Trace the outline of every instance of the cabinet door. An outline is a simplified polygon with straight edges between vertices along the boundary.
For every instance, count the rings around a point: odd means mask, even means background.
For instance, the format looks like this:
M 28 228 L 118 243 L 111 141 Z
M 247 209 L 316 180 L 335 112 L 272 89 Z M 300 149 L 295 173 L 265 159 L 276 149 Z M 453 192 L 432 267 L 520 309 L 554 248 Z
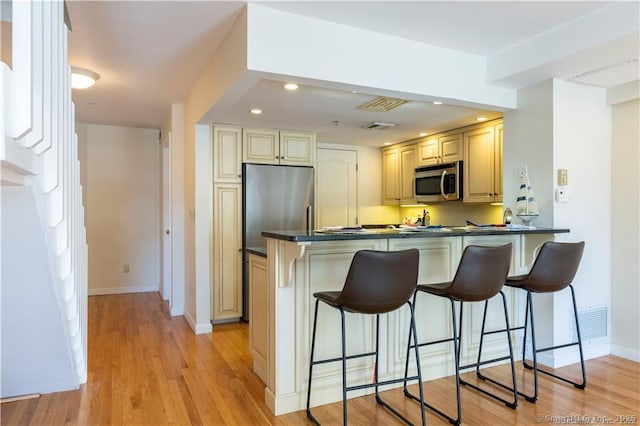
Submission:
M 494 190 L 494 126 L 488 126 L 479 129 L 464 133 L 464 169 L 463 202 L 492 202 Z
M 439 151 L 439 147 L 438 138 L 429 138 L 417 144 L 417 167 L 438 164 Z
M 213 253 L 214 259 L 213 274 L 212 311 L 214 320 L 237 318 L 242 317 L 242 239 L 241 214 L 242 208 L 241 204 L 242 189 L 241 184 L 214 184 L 213 211 L 214 228 L 213 233 Z
M 462 132 L 457 134 L 443 136 L 438 139 L 439 147 L 439 159 L 441 163 L 448 163 L 463 160 L 463 136 Z
M 503 202 L 503 159 L 503 124 L 499 124 L 495 126 L 495 146 L 494 153 L 495 157 L 494 166 L 494 202 Z
M 248 258 L 249 269 L 249 343 L 250 349 L 253 359 L 253 371 L 261 378 L 264 383 L 268 383 L 269 338 L 269 299 L 267 259 L 256 255 L 250 254 Z
M 399 151 L 399 188 L 400 204 L 415 204 L 414 178 L 416 165 L 415 156 L 416 151 L 415 146 L 402 147 Z
M 264 129 L 251 129 L 245 128 L 243 134 L 243 162 L 265 164 L 279 164 L 279 150 L 279 132 L 274 130 Z
M 242 129 L 238 127 L 219 125 L 213 125 L 213 176 L 214 182 L 241 183 L 242 153 Z
M 400 200 L 399 193 L 399 176 L 398 172 L 399 160 L 399 152 L 397 148 L 391 148 L 382 151 L 382 204 L 389 205 L 398 205 Z
M 280 134 L 280 147 L 279 156 L 280 164 L 306 166 L 313 166 L 315 159 L 316 141 L 315 134 L 311 133 L 281 131 Z

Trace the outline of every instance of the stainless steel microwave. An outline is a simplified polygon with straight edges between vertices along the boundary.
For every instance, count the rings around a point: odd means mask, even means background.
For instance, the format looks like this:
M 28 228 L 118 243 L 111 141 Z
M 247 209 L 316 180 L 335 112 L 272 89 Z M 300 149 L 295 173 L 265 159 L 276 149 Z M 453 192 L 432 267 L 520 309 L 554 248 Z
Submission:
M 461 200 L 462 196 L 462 175 L 463 171 L 462 164 L 462 160 L 458 162 L 415 168 L 415 183 L 414 185 L 416 201 L 423 203 Z

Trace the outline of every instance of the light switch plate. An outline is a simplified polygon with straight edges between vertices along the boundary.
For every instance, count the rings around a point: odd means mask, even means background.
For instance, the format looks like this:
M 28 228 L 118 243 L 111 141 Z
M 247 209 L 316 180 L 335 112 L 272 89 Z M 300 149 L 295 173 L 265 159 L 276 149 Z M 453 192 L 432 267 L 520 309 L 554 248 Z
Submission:
M 558 169 L 557 176 L 557 184 L 560 186 L 564 186 L 568 185 L 568 173 L 567 169 Z

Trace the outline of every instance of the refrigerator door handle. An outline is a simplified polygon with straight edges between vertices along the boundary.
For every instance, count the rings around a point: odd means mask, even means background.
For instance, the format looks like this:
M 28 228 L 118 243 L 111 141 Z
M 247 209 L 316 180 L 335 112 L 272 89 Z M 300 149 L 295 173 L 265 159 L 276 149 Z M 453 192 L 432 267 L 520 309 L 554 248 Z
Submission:
M 306 210 L 307 226 L 307 230 L 309 234 L 312 230 L 312 207 L 311 205 L 307 205 Z

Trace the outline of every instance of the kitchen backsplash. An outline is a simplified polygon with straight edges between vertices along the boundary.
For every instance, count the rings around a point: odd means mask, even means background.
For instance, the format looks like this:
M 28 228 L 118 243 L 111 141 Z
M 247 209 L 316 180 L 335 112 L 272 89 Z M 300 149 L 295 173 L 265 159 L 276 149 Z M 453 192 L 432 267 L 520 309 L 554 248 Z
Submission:
M 494 206 L 486 204 L 482 204 L 478 205 L 474 204 L 454 203 L 448 203 L 436 204 L 414 207 L 399 207 L 398 223 L 402 223 L 406 217 L 415 219 L 423 216 L 423 210 L 429 211 L 431 225 L 447 225 L 452 226 L 461 225 L 465 225 L 467 220 L 481 224 L 498 224 L 503 222 L 503 206 Z

